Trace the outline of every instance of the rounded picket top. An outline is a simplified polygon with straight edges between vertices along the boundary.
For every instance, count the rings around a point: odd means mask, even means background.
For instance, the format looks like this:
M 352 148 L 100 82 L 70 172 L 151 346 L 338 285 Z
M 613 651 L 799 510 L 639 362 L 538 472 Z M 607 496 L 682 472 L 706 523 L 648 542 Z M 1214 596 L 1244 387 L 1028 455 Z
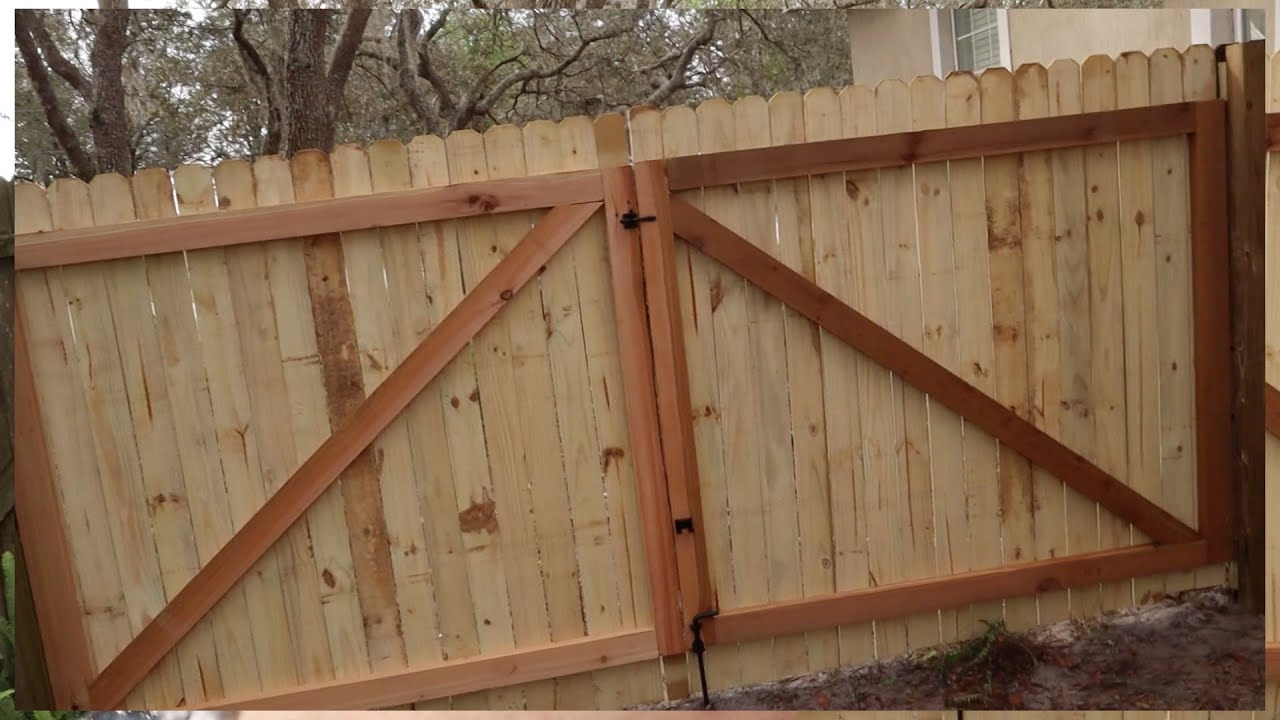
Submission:
M 911 107 L 911 130 L 937 129 L 945 126 L 945 103 L 944 82 L 934 75 L 920 75 L 913 79 L 909 87 Z
M 734 145 L 735 149 L 749 149 L 770 146 L 770 122 L 768 104 L 763 97 L 755 95 L 741 97 L 733 103 L 734 124 L 735 132 Z
M 388 192 L 410 189 L 411 183 L 407 149 L 399 139 L 382 139 L 370 144 L 367 151 L 373 192 Z
M 411 139 L 407 146 L 410 180 L 414 188 L 442 187 L 450 184 L 450 172 L 446 146 L 446 139 L 437 135 L 420 135 Z
M 663 111 L 661 140 L 666 158 L 699 154 L 699 135 L 700 117 L 695 109 L 686 105 L 670 106 Z
M 1190 46 L 1183 54 L 1183 66 L 1184 100 L 1208 100 L 1217 98 L 1217 64 L 1213 48 L 1204 44 Z M 1271 88 L 1280 78 L 1274 73 L 1276 67 L 1273 63 L 1268 90 L 1270 94 Z
M 182 164 L 173 171 L 173 186 L 180 214 L 190 214 L 214 211 L 218 209 L 216 198 L 212 168 L 201 164 Z
M 175 216 L 179 213 L 174 201 L 174 189 L 170 173 L 166 168 L 158 167 L 144 169 L 137 172 L 129 179 L 138 219 L 161 219 Z
M 308 149 L 294 154 L 290 161 L 293 180 L 293 190 L 296 200 L 301 201 L 329 198 L 334 195 L 333 181 L 329 156 L 320 150 Z
M 253 184 L 250 186 L 256 189 L 256 202 L 258 206 L 273 206 L 295 202 L 295 193 L 290 162 L 282 155 L 277 154 L 258 157 L 253 162 Z
M 840 99 L 833 88 L 815 88 L 804 95 L 803 102 L 804 127 L 806 139 L 812 141 L 841 139 L 845 133 L 842 125 Z
M 1169 48 L 1156 49 L 1151 55 L 1149 83 L 1150 91 L 1150 104 L 1155 105 L 1181 102 L 1183 98 L 1183 61 L 1181 53 Z
M 773 95 L 769 100 L 771 142 L 776 145 L 785 144 L 795 144 L 805 142 L 806 136 L 805 118 L 803 98 L 799 93 L 792 91 L 783 91 Z
M 696 108 L 697 120 L 697 136 L 700 153 L 711 153 L 732 150 L 734 145 L 736 135 L 735 122 L 732 111 L 732 106 L 724 99 L 712 99 L 701 104 Z
M 373 193 L 372 181 L 367 153 L 363 146 L 356 144 L 344 144 L 335 147 L 329 158 L 332 173 L 333 193 L 335 197 L 355 196 Z
M 488 173 L 484 160 L 485 154 L 484 138 L 481 134 L 469 128 L 452 132 L 444 139 L 448 161 L 451 183 L 454 184 L 487 179 Z
M 965 70 L 948 74 L 944 84 L 946 125 L 951 127 L 981 124 L 981 99 L 978 78 L 972 73 Z
M 134 206 L 132 186 L 129 178 L 117 173 L 100 173 L 89 182 L 89 190 L 93 211 L 94 223 L 98 225 L 112 225 L 136 221 L 137 217 Z
M 560 151 L 563 155 L 560 171 L 577 171 L 597 168 L 602 164 L 625 164 L 627 157 L 626 128 L 622 116 L 615 112 L 594 118 L 580 115 L 562 119 L 558 125 Z M 608 152 L 621 153 L 621 159 L 610 163 L 601 163 L 599 143 L 612 145 Z
M 38 183 L 24 181 L 13 183 L 14 203 L 14 234 L 46 232 L 53 228 L 46 188 Z
M 248 159 L 235 158 L 222 161 L 213 168 L 213 172 L 218 210 L 244 209 L 255 207 L 257 202 L 254 190 L 254 174 L 253 165 Z
M 877 132 L 875 97 L 874 89 L 865 85 L 850 85 L 842 89 L 839 95 L 839 102 L 842 121 L 841 136 L 854 137 L 874 136 Z

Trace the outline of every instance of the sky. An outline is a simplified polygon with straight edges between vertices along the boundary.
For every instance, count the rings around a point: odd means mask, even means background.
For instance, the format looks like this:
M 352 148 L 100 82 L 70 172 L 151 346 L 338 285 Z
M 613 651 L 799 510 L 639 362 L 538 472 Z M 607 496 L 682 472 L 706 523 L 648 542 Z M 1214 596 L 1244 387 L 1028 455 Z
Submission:
M 0 0 L 0 77 L 7 81 L 0 83 L 0 177 L 12 178 L 15 166 L 14 145 L 14 87 L 15 57 L 13 8 L 59 8 L 63 9 L 92 8 L 97 6 L 96 1 L 72 0 Z M 129 7 L 134 8 L 161 8 L 173 5 L 165 0 L 130 0 Z

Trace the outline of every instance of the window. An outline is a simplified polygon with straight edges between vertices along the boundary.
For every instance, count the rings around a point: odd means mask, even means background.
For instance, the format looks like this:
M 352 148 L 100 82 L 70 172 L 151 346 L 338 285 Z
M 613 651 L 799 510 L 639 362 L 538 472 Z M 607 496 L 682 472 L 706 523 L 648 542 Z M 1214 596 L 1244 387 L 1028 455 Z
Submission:
M 994 9 L 974 9 L 972 10 L 955 10 L 953 16 L 956 66 L 958 70 L 980 71 L 989 67 L 1002 65 L 1002 36 L 998 11 Z
M 1266 35 L 1265 31 L 1266 23 L 1266 11 L 1262 9 L 1251 9 L 1242 11 L 1242 28 L 1241 37 L 1242 41 L 1266 40 Z

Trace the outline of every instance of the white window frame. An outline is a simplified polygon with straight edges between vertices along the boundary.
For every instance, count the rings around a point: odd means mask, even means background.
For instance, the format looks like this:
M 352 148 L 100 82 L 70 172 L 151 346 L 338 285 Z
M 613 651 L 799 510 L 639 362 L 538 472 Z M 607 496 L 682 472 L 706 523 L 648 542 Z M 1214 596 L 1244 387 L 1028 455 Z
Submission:
M 1235 42 L 1244 42 L 1248 41 L 1246 25 L 1244 18 L 1245 9 L 1240 8 L 1236 8 L 1232 10 L 1233 33 Z M 1273 18 L 1273 24 L 1276 24 L 1274 16 L 1280 15 L 1273 10 L 1272 12 Z M 1264 14 L 1264 32 L 1265 30 L 1266 21 Z M 1262 8 L 1246 8 L 1252 10 Z M 1276 26 L 1280 29 L 1280 23 Z
M 949 67 L 959 69 L 955 28 L 955 10 L 946 10 L 950 14 L 949 31 L 944 39 L 942 32 L 939 13 L 944 11 L 929 9 L 930 35 L 932 47 L 932 66 L 935 75 L 940 77 L 944 74 L 943 59 L 947 58 Z M 999 66 L 1012 71 L 1012 65 L 1008 13 L 1008 9 L 996 9 L 996 27 L 999 46 Z
M 1212 45 L 1212 9 L 1190 9 L 1190 26 L 1191 44 L 1197 44 Z

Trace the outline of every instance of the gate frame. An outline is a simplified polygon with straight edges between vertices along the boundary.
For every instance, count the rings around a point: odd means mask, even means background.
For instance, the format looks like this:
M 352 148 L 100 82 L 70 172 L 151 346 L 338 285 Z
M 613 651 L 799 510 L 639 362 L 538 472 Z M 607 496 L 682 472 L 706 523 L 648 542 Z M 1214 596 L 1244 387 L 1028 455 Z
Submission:
M 216 707 L 366 707 L 369 702 L 394 704 L 678 654 L 689 648 L 689 625 L 719 604 L 708 570 L 674 262 L 674 237 L 681 234 L 818 324 L 864 352 L 1051 469 L 1070 469 L 1063 481 L 1166 542 L 1013 565 L 786 602 L 732 609 L 705 622 L 707 642 L 731 642 L 1152 573 L 1191 568 L 1231 559 L 1231 485 L 1215 481 L 1215 472 L 1230 466 L 1230 401 L 1219 389 L 1230 383 L 1227 313 L 1226 104 L 1221 99 L 674 158 L 590 171 L 206 214 L 80 230 L 18 235 L 14 262 L 18 270 L 532 209 L 554 207 L 518 245 L 351 415 L 105 669 L 93 678 L 52 470 L 44 438 L 21 313 L 17 313 L 18 433 L 41 452 L 23 453 L 17 480 L 19 513 L 47 527 L 49 541 L 30 547 L 33 588 L 60 706 L 114 709 L 450 359 L 599 208 L 605 209 L 629 432 L 634 454 L 655 626 L 221 701 Z M 715 221 L 670 195 L 671 191 L 694 187 L 1175 136 L 1189 136 L 1197 445 L 1198 533 L 800 276 L 789 277 L 785 268 Z

